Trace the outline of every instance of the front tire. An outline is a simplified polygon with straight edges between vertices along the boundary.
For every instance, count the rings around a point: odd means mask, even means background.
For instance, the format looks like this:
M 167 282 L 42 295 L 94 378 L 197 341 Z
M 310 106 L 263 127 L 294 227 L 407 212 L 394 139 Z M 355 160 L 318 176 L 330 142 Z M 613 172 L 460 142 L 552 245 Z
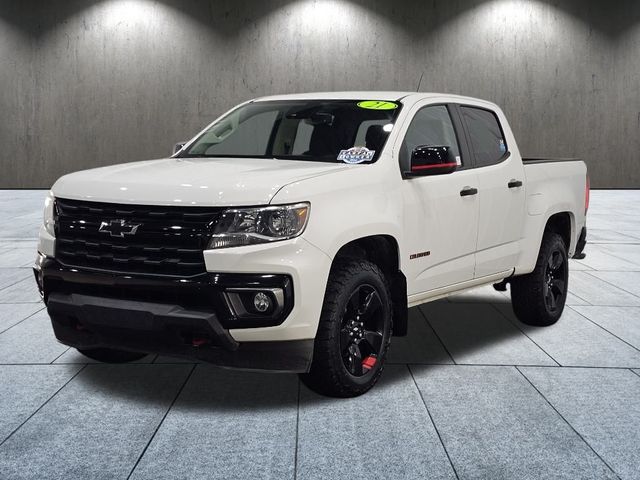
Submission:
M 563 313 L 568 289 L 568 276 L 569 268 L 567 248 L 561 236 L 554 232 L 548 231 L 544 234 L 535 269 L 529 274 L 513 278 L 511 282 L 511 296 L 513 309 L 518 319 L 525 324 L 535 326 L 549 326 L 557 322 Z
M 314 355 L 310 372 L 301 376 L 302 382 L 317 393 L 334 397 L 353 397 L 363 394 L 375 385 L 382 372 L 392 333 L 392 308 L 390 291 L 383 273 L 376 265 L 368 261 L 355 259 L 342 262 L 333 268 L 329 278 L 314 348 Z
M 107 348 L 96 348 L 92 349 L 77 349 L 80 353 L 89 358 L 104 363 L 123 363 L 132 362 L 143 358 L 148 355 L 145 353 L 133 352 Z

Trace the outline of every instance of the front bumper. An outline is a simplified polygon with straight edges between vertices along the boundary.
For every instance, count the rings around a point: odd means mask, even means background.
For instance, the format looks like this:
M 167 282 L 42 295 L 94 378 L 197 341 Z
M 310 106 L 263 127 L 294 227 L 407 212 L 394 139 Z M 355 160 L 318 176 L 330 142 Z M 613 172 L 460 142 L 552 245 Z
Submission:
M 222 366 L 249 369 L 303 372 L 308 370 L 313 352 L 313 339 L 301 339 L 278 341 L 238 342 L 229 330 L 243 327 L 278 326 L 285 322 L 294 307 L 292 279 L 287 275 L 251 274 L 219 274 L 209 273 L 189 278 L 157 277 L 82 270 L 65 266 L 53 259 L 40 256 L 35 271 L 52 323 L 56 337 L 64 344 L 81 349 L 100 348 L 104 347 L 198 359 Z M 233 315 L 233 307 L 226 300 L 225 292 L 247 288 L 284 291 L 283 308 L 273 311 L 279 315 L 240 319 Z
M 234 340 L 218 321 L 215 314 L 204 312 L 186 310 L 178 306 L 146 302 L 115 300 L 83 295 L 51 293 L 47 305 L 56 337 L 60 342 L 79 349 L 112 348 L 195 359 L 226 367 L 246 369 L 291 372 L 306 372 L 309 368 L 313 351 L 313 340 L 274 342 L 249 342 L 240 344 Z

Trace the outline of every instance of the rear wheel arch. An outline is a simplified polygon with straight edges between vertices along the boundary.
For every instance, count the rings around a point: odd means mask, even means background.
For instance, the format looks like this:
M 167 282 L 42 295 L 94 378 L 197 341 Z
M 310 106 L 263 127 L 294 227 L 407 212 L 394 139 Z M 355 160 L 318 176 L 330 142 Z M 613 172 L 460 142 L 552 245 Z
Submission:
M 550 232 L 556 233 L 562 237 L 566 247 L 568 253 L 571 247 L 575 229 L 573 215 L 569 212 L 560 212 L 552 215 L 547 220 L 543 234 Z

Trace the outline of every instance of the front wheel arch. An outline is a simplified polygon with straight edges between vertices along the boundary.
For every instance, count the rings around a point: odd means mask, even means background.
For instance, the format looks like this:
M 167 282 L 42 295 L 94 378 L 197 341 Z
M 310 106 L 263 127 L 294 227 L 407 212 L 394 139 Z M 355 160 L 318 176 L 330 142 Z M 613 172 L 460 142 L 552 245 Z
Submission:
M 387 280 L 391 293 L 394 323 L 393 336 L 407 336 L 408 330 L 407 280 L 400 268 L 400 253 L 398 241 L 394 236 L 385 234 L 372 235 L 355 239 L 342 246 L 335 255 L 331 267 L 332 272 L 335 266 L 346 259 L 363 259 L 375 264 L 381 269 Z

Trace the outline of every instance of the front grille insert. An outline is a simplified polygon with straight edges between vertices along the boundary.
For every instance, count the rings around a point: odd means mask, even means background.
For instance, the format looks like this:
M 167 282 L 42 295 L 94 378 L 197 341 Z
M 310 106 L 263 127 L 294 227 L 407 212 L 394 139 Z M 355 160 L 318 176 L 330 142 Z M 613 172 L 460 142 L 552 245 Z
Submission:
M 223 208 L 207 207 L 150 206 L 92 202 L 62 199 L 56 199 L 55 207 L 56 223 L 56 257 L 63 265 L 126 273 L 137 273 L 157 275 L 192 276 L 206 272 L 203 253 Z

